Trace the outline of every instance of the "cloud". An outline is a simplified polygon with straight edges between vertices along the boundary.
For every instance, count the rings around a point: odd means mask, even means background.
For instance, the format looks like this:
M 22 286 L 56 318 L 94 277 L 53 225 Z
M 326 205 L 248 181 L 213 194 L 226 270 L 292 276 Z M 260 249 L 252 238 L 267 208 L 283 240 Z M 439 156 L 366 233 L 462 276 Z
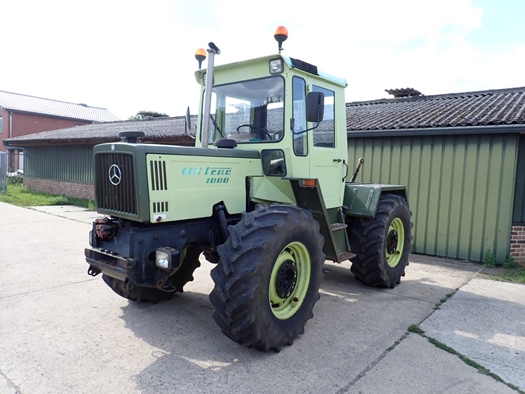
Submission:
M 453 92 L 457 75 L 467 75 L 478 55 L 476 50 L 468 41 L 468 35 L 471 31 L 481 28 L 483 12 L 480 8 L 472 6 L 471 1 L 445 1 L 434 4 L 423 3 L 418 1 L 405 1 L 400 9 L 391 4 L 381 12 L 383 16 L 372 29 L 374 33 L 369 38 L 358 43 L 355 50 L 363 61 L 353 62 L 352 77 L 349 78 L 350 86 L 347 93 L 349 100 L 366 100 L 388 96 L 383 89 L 412 87 L 428 94 Z M 389 29 L 383 28 L 388 24 Z
M 315 64 L 324 71 L 348 79 L 347 101 L 374 99 L 387 96 L 385 88 L 413 87 L 427 94 L 512 86 L 523 80 L 518 59 L 523 59 L 524 47 L 505 47 L 496 55 L 472 40 L 469 34 L 484 28 L 484 11 L 470 0 L 443 0 L 439 2 L 373 0 L 365 1 L 349 0 L 343 3 L 333 0 L 294 0 L 266 3 L 231 0 L 205 0 L 195 3 L 184 0 L 164 0 L 150 1 L 128 0 L 78 2 L 52 1 L 8 2 L 1 10 L 6 17 L 0 26 L 0 33 L 9 44 L 9 59 L 2 64 L 3 74 L 8 75 L 0 89 L 105 107 L 124 119 L 140 110 L 152 110 L 182 116 L 189 105 L 196 114 L 200 89 L 193 76 L 198 64 L 193 55 L 198 47 L 206 47 L 211 40 L 223 51 L 216 59 L 217 65 L 277 53 L 277 45 L 272 36 L 277 25 L 285 25 L 289 31 L 283 54 Z M 29 2 L 32 13 L 26 13 Z

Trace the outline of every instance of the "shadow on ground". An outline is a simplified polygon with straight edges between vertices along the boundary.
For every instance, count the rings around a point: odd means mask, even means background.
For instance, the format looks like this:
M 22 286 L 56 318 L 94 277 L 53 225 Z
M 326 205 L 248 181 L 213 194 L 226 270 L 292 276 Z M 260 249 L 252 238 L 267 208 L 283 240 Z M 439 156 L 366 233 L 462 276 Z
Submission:
M 409 326 L 423 322 L 434 310 L 436 304 L 448 294 L 453 293 L 479 271 L 479 266 L 456 264 L 452 262 L 438 263 L 438 259 L 420 258 L 412 262 L 401 285 L 393 289 L 370 288 L 355 279 L 349 270 L 349 265 L 325 264 L 324 280 L 321 286 L 321 299 L 314 308 L 315 317 L 308 322 L 304 335 L 298 338 L 292 347 L 286 347 L 279 353 L 264 353 L 242 347 L 224 336 L 212 318 L 213 310 L 204 288 L 194 289 L 189 285 L 187 291 L 170 301 L 153 305 L 128 304 L 122 308 L 125 325 L 136 336 L 157 349 L 154 354 L 156 360 L 134 378 L 138 390 L 147 393 L 172 392 L 201 392 L 252 391 L 256 386 L 258 392 L 336 392 L 358 377 L 369 366 L 384 356 L 385 352 L 405 335 Z M 211 277 L 208 290 L 212 291 Z

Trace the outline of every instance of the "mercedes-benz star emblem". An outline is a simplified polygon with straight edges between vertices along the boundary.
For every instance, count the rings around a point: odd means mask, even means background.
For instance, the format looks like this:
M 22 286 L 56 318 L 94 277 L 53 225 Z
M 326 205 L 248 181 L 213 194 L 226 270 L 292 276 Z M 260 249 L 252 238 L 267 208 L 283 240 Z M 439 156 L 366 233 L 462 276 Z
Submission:
M 122 177 L 122 173 L 121 170 L 118 165 L 114 164 L 112 165 L 111 165 L 108 171 L 108 175 L 110 183 L 115 186 L 119 185 L 121 181 Z

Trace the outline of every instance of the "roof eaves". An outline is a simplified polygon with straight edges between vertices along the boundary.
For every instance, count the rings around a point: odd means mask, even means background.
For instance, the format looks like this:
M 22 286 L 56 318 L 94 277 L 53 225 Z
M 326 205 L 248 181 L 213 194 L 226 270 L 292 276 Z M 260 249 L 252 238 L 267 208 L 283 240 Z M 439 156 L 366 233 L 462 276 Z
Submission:
M 418 128 L 388 129 L 366 130 L 348 130 L 347 133 L 348 138 L 375 137 L 423 136 L 456 135 L 492 134 L 525 134 L 525 124 L 521 124 L 517 125 L 497 125 L 475 126 L 443 127 L 433 128 L 434 127 Z

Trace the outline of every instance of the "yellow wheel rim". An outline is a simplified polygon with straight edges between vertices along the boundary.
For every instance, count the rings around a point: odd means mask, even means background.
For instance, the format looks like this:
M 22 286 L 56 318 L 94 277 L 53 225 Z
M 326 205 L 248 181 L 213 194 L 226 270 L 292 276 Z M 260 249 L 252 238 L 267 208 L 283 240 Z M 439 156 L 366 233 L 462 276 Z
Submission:
M 405 232 L 403 223 L 400 218 L 395 218 L 391 223 L 389 227 L 386 239 L 386 257 L 388 265 L 392 268 L 396 267 L 401 260 L 404 248 Z
M 310 282 L 311 270 L 310 256 L 304 244 L 297 242 L 292 242 L 283 249 L 276 260 L 272 270 L 269 286 L 269 302 L 271 310 L 275 317 L 281 320 L 285 320 L 293 316 L 301 306 L 306 296 Z

